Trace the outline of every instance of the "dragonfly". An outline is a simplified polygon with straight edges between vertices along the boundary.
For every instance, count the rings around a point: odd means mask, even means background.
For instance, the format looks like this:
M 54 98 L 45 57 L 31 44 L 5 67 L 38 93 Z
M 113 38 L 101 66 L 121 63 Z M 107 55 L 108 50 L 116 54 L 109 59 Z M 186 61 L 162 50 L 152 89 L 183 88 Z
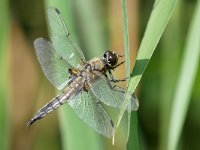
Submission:
M 113 51 L 105 51 L 102 58 L 97 57 L 87 61 L 86 60 L 83 53 L 80 49 L 78 45 L 71 40 L 69 32 L 60 11 L 56 8 L 50 7 L 47 11 L 48 22 L 50 31 L 51 42 L 43 38 L 37 38 L 34 42 L 37 58 L 46 77 L 57 89 L 63 91 L 40 109 L 36 113 L 27 123 L 26 127 L 31 125 L 62 105 L 68 103 L 80 119 L 86 124 L 102 135 L 109 137 L 113 137 L 114 126 L 113 121 L 103 106 L 102 103 L 109 106 L 120 109 L 123 102 L 124 97 L 127 93 L 125 89 L 118 87 L 115 83 L 125 80 L 115 80 L 111 72 L 124 62 L 119 63 L 118 61 L 121 56 Z M 137 99 L 132 93 L 128 93 L 131 97 L 131 110 L 137 111 L 139 104 Z

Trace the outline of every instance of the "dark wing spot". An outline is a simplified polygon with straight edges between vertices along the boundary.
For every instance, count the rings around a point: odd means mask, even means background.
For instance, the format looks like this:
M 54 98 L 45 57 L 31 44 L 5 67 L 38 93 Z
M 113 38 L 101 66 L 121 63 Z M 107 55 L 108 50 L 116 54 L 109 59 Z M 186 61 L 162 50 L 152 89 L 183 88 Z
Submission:
M 100 104 L 100 101 L 95 102 L 98 104 Z
M 69 37 L 70 35 L 69 31 L 66 36 Z
M 114 129 L 114 124 L 112 120 L 110 120 L 111 125 Z
M 60 13 L 60 12 L 56 7 L 55 10 L 59 15 Z

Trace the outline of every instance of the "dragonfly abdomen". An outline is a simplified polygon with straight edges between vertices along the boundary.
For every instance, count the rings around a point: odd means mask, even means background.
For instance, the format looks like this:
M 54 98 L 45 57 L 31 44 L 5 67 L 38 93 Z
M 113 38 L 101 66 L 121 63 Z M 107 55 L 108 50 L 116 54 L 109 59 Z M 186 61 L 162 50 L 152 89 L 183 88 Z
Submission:
M 26 126 L 28 126 L 32 124 L 36 121 L 39 120 L 44 117 L 51 112 L 59 107 L 65 103 L 79 91 L 80 91 L 83 86 L 83 84 L 77 82 L 77 80 L 75 80 L 71 83 L 70 84 L 66 89 L 61 95 L 54 98 L 40 109 L 33 117 L 29 122 L 27 122 Z
M 63 104 L 60 100 L 60 97 L 58 96 L 54 98 L 48 103 L 39 110 L 33 117 L 26 125 L 27 126 L 28 126 L 32 124 L 36 121 L 39 120 L 44 117 L 51 112 L 56 109 Z

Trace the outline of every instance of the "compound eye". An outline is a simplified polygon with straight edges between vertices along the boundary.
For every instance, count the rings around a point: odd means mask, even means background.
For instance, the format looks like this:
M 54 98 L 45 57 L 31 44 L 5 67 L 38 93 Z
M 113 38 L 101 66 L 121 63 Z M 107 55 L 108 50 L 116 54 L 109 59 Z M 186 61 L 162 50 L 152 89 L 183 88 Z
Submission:
M 105 52 L 103 55 L 104 58 L 107 58 L 107 54 Z

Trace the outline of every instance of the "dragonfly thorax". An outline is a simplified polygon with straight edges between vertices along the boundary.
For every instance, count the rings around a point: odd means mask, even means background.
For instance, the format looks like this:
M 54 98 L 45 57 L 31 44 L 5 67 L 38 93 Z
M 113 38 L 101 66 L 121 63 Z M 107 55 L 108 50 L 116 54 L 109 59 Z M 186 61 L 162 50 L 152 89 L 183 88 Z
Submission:
M 94 70 L 98 71 L 103 74 L 105 74 L 106 70 L 107 72 L 106 64 L 103 62 L 105 61 L 99 58 L 94 58 L 89 61 L 87 61 L 83 67 L 78 69 L 79 68 L 69 68 L 68 71 L 71 76 L 69 77 L 72 78 L 79 76 L 85 77 L 89 74 Z
M 102 73 L 104 73 L 104 71 L 106 68 L 105 69 L 105 64 L 103 60 L 99 58 L 94 58 L 87 62 L 86 66 L 85 64 L 85 69 L 90 71 L 93 70 L 97 70 L 101 72 Z

